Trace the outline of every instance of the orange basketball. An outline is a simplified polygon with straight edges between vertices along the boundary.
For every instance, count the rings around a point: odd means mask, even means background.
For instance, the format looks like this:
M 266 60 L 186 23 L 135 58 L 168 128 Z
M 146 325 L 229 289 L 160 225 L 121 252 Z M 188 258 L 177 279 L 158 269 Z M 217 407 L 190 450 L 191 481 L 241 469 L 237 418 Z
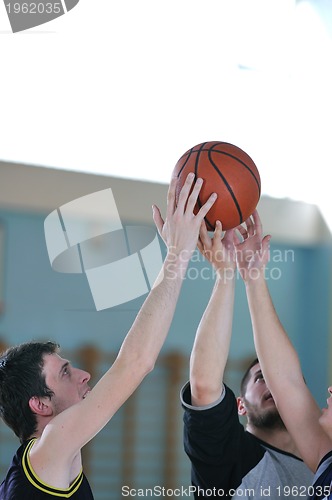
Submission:
M 261 188 L 260 176 L 257 167 L 249 155 L 237 146 L 225 142 L 212 141 L 199 144 L 193 147 L 180 157 L 172 174 L 178 176 L 180 182 L 178 183 L 176 196 L 178 200 L 179 193 L 188 174 L 193 171 L 196 178 L 200 177 L 204 180 L 194 212 L 196 213 L 214 191 L 219 195 L 217 199 L 205 218 L 207 230 L 214 230 L 216 220 L 220 220 L 224 231 L 236 227 L 248 218 L 254 211 L 260 198 Z

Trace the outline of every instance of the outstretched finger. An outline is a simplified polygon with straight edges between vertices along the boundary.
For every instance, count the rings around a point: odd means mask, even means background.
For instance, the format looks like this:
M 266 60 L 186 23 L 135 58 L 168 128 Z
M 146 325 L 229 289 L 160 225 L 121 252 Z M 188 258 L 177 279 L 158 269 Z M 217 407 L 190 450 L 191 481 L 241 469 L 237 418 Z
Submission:
M 245 222 L 247 229 L 248 236 L 253 236 L 255 233 L 255 225 L 253 220 L 250 216 Z
M 170 182 L 168 191 L 167 196 L 167 204 L 166 217 L 170 217 L 174 212 L 176 207 L 176 188 L 179 181 L 177 177 L 172 177 L 171 181 Z
M 186 208 L 187 211 L 192 214 L 195 206 L 197 202 L 199 194 L 203 184 L 203 179 L 201 178 L 197 178 L 192 190 L 188 198 Z
M 181 189 L 179 196 L 177 207 L 182 213 L 184 213 L 189 194 L 195 177 L 195 174 L 191 172 L 191 173 L 188 174 L 186 179 Z
M 208 212 L 215 202 L 217 198 L 217 194 L 216 193 L 212 193 L 208 199 L 200 209 L 197 214 L 196 217 L 202 221 L 207 214 Z
M 234 234 L 237 240 L 238 241 L 242 241 L 248 237 L 248 233 L 246 228 L 242 225 L 240 225 L 235 228 L 234 229 Z
M 209 247 L 211 244 L 211 240 L 207 230 L 206 224 L 203 220 L 200 227 L 199 238 L 199 239 L 203 247 Z
M 204 255 L 204 246 L 201 240 L 199 239 L 201 238 L 198 238 L 197 245 L 197 247 L 201 254 Z
M 257 210 L 255 210 L 252 215 L 255 227 L 256 234 L 258 235 L 261 240 L 262 236 L 262 224 Z
M 221 240 L 223 229 L 222 230 L 222 225 L 221 221 L 217 220 L 216 219 L 214 234 L 213 238 L 218 241 L 219 240 Z
M 197 247 L 200 252 L 204 257 L 208 248 L 209 250 L 211 246 L 211 241 L 208 235 L 206 228 L 205 221 L 202 221 L 200 228 L 200 231 L 197 243 Z
M 224 235 L 223 239 L 224 243 L 231 244 L 233 244 L 234 238 L 234 234 L 235 230 L 236 229 L 232 228 L 228 230 L 227 230 Z
M 156 205 L 154 205 L 152 206 L 153 214 L 153 219 L 158 231 L 158 232 L 161 237 L 162 233 L 162 230 L 164 225 L 164 221 L 161 215 L 160 210 Z
M 262 243 L 262 247 L 261 251 L 263 260 L 263 262 L 267 263 L 269 261 L 270 257 L 270 245 L 271 235 L 267 235 L 263 238 Z
M 243 239 L 239 234 L 239 229 L 237 228 L 235 228 L 233 232 L 233 243 L 236 251 L 237 249 L 237 248 L 240 244 Z

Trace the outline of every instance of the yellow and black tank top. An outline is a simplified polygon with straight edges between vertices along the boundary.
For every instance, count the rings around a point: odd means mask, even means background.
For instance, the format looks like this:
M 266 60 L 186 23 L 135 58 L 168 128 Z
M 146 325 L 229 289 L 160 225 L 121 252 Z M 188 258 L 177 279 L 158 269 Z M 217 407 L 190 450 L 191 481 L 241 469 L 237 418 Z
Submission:
M 34 443 L 35 439 L 31 439 L 23 444 L 17 451 L 8 470 L 7 474 L 0 486 L 0 499 L 3 500 L 59 500 L 63 499 L 78 500 L 93 500 L 93 495 L 87 479 L 82 470 L 73 482 L 68 489 L 58 489 L 46 484 L 38 478 L 31 466 L 29 460 L 29 451 Z

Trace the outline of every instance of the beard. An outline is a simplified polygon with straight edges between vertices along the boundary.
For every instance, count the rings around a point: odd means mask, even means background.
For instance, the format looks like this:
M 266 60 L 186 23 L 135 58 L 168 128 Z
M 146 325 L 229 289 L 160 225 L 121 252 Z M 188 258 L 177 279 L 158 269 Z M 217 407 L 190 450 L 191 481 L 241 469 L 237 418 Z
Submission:
M 247 418 L 250 423 L 257 428 L 263 429 L 274 430 L 286 430 L 285 426 L 280 416 L 276 407 L 270 408 L 264 410 L 256 405 L 253 405 L 249 403 L 244 399 L 246 406 L 247 414 Z

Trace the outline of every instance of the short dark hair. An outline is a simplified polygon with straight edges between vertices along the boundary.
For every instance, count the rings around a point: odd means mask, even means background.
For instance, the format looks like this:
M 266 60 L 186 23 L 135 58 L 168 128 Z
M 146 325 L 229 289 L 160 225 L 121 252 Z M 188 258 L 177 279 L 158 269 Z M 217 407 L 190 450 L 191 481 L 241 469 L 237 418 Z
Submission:
M 253 367 L 254 366 L 259 363 L 258 357 L 252 360 L 252 361 L 249 365 L 244 374 L 241 381 L 240 388 L 240 393 L 241 397 L 244 397 L 246 392 L 248 382 L 250 378 L 250 371 Z
M 52 397 L 54 393 L 50 390 L 46 384 L 45 377 L 42 372 L 44 364 L 43 356 L 46 354 L 53 354 L 59 351 L 59 345 L 53 342 L 35 342 L 33 341 L 24 343 L 8 349 L 0 355 L 0 415 L 6 424 L 11 428 L 22 443 L 32 436 L 37 429 L 37 418 L 30 408 L 29 401 L 32 397 Z

